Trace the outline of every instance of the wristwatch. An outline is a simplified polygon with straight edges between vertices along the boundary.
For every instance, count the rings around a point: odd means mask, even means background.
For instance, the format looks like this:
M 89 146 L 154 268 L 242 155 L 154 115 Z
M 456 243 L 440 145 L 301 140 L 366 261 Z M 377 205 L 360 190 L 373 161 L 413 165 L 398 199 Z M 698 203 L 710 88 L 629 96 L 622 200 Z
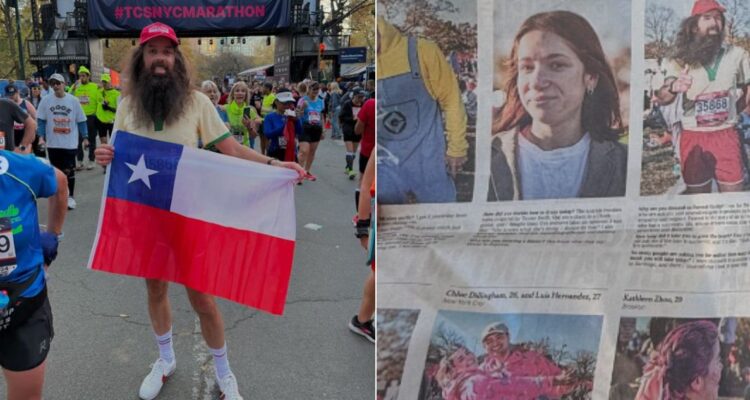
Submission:
M 18 147 L 20 151 L 25 152 L 27 148 L 25 145 L 19 145 Z

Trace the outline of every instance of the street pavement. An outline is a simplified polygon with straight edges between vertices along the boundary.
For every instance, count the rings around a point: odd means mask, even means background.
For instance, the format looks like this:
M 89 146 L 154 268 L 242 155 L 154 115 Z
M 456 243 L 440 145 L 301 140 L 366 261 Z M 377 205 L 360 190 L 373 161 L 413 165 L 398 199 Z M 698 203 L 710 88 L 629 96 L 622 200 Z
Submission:
M 294 265 L 284 316 L 274 316 L 217 298 L 225 322 L 229 362 L 239 382 L 240 393 L 248 400 L 321 399 L 374 399 L 374 344 L 348 331 L 347 322 L 358 310 L 364 281 L 369 270 L 365 264 L 366 254 L 353 234 L 351 218 L 354 213 L 353 191 L 357 182 L 348 180 L 344 172 L 344 148 L 342 142 L 328 139 L 321 142 L 312 171 L 319 179 L 296 187 L 297 239 Z M 44 395 L 45 399 L 137 399 L 139 385 L 158 355 L 147 312 L 145 283 L 140 279 L 86 270 L 86 266 L 95 234 L 104 176 L 99 168 L 77 173 L 76 199 L 79 208 L 68 213 L 57 260 L 51 267 L 48 284 L 54 319 L 55 336 L 48 359 Z M 199 322 L 182 287 L 172 284 L 170 289 L 177 370 L 165 385 L 158 399 L 217 399 L 219 395 L 214 376 L 213 360 L 200 334 Z M 46 223 L 46 200 L 40 200 L 41 223 Z M 5 382 L 0 378 L 0 398 L 5 394 Z M 319 231 L 304 228 L 309 223 L 320 225 Z

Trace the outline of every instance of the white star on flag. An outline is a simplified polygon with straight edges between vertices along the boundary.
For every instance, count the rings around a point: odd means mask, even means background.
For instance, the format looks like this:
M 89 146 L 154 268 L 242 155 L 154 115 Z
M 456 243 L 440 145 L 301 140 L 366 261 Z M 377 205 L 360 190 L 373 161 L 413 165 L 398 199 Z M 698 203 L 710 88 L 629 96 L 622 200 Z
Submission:
M 135 165 L 129 163 L 125 163 L 129 169 L 130 168 L 133 173 L 129 179 L 128 184 L 133 182 L 139 180 L 143 181 L 146 186 L 151 190 L 149 177 L 154 174 L 158 173 L 158 171 L 149 169 L 146 166 L 144 155 L 142 154 L 137 164 Z

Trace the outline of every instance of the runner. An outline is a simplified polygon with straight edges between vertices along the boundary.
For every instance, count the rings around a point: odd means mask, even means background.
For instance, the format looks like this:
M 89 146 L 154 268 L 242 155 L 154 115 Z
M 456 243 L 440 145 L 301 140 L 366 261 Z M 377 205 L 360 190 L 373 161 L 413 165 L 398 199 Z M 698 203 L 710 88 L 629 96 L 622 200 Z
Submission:
M 31 120 L 29 123 L 33 122 L 31 129 L 36 130 L 35 120 L 36 122 L 36 108 L 28 101 L 21 98 L 20 90 L 13 84 L 8 84 L 5 89 L 5 97 L 19 106 L 23 111 L 27 113 Z M 26 133 L 26 125 L 28 118 L 21 123 L 15 122 L 13 127 L 14 143 L 21 143 Z
M 296 140 L 301 134 L 303 129 L 302 124 L 294 109 L 294 100 L 289 90 L 282 89 L 277 92 L 272 108 L 276 111 L 265 116 L 263 124 L 263 131 L 265 136 L 269 141 L 268 155 L 282 161 L 296 161 Z M 290 119 L 293 125 L 293 132 L 286 129 Z
M 155 139 L 197 148 L 199 139 L 209 148 L 213 147 L 226 155 L 294 170 L 304 177 L 304 170 L 295 163 L 280 162 L 273 158 L 267 157 L 236 142 L 219 118 L 211 101 L 203 94 L 193 89 L 188 73 L 189 66 L 179 47 L 179 42 L 173 28 L 158 22 L 147 26 L 141 31 L 140 43 L 131 56 L 124 74 L 125 88 L 124 97 L 118 108 L 114 129 L 126 131 Z M 144 378 L 139 391 L 140 399 L 153 399 L 158 395 L 165 381 L 176 371 L 176 361 L 172 345 L 172 322 L 170 302 L 167 296 L 168 282 L 147 279 L 148 307 L 155 338 L 159 349 L 159 356 L 148 375 Z M 191 305 L 200 319 L 201 331 L 213 357 L 218 385 L 225 400 L 241 399 L 237 381 L 229 366 L 224 335 L 224 323 L 213 296 L 186 287 Z M 111 144 L 105 144 L 96 150 L 96 160 L 101 165 L 107 165 L 112 162 L 115 149 Z
M 363 172 L 360 188 L 366 194 L 359 199 L 355 236 L 359 239 L 362 246 L 368 253 L 368 264 L 371 268 L 364 285 L 362 298 L 358 314 L 352 317 L 349 326 L 351 331 L 366 338 L 375 344 L 375 332 L 374 321 L 372 317 L 375 311 L 375 285 L 376 281 L 375 274 L 375 234 L 376 230 L 375 177 L 375 158 L 369 160 Z
M 35 82 L 34 82 L 28 87 L 30 87 L 30 91 L 29 96 L 25 99 L 27 100 L 36 108 L 38 108 L 38 105 L 41 100 L 42 96 L 41 88 L 39 84 Z
M 357 146 L 361 139 L 361 136 L 355 133 L 355 126 L 357 122 L 357 116 L 360 111 L 365 99 L 365 93 L 359 89 L 352 89 L 352 100 L 344 100 L 339 117 L 341 122 L 346 152 L 346 164 L 345 171 L 352 180 L 357 176 L 357 172 L 353 167 L 353 163 L 356 157 Z M 361 169 L 364 171 L 364 167 Z
M 103 74 L 101 78 L 103 87 L 100 95 L 101 101 L 97 103 L 96 117 L 97 121 L 98 135 L 101 143 L 104 144 L 108 143 L 108 139 L 111 135 L 114 121 L 115 114 L 120 96 L 120 91 L 112 86 L 110 74 Z
M 64 92 L 64 77 L 59 74 L 54 74 L 48 79 L 54 91 L 53 95 L 44 97 L 40 105 L 37 116 L 38 120 L 37 134 L 45 141 L 51 164 L 60 170 L 67 176 L 68 192 L 67 206 L 69 210 L 75 209 L 77 204 L 74 198 L 77 147 L 81 137 L 87 136 L 87 118 L 80 103 L 76 97 Z
M 30 91 L 29 95 L 26 99 L 33 106 L 35 110 L 38 109 L 39 103 L 41 102 L 42 96 L 41 88 L 39 84 L 35 82 L 32 82 L 29 87 L 30 87 Z M 42 158 L 46 158 L 46 146 L 43 139 L 38 135 L 36 133 L 36 128 L 34 128 L 35 135 L 34 140 L 32 144 L 32 152 L 38 157 Z M 34 119 L 36 118 L 34 114 Z
M 247 85 L 241 81 L 234 84 L 229 94 L 228 103 L 226 106 L 226 110 L 230 124 L 232 134 L 239 143 L 254 149 L 255 138 L 258 136 L 258 126 L 260 123 L 260 119 L 252 106 L 248 102 L 249 91 Z
M 29 148 L 34 139 L 35 120 L 17 104 L 11 99 L 4 98 L 0 100 L 0 149 L 25 153 L 30 150 Z M 25 130 L 22 141 L 19 145 L 16 141 L 14 131 L 15 124 L 24 124 Z
M 62 232 L 67 195 L 65 175 L 35 157 L 16 154 L 0 149 L 0 242 L 0 363 L 6 382 L 6 399 L 14 400 L 41 399 L 46 365 L 45 361 L 54 335 L 51 310 L 46 288 L 46 269 L 57 256 L 57 237 Z M 40 233 L 36 199 L 49 196 L 47 232 Z
M 261 88 L 261 105 L 260 114 L 262 119 L 265 119 L 265 117 L 273 112 L 273 107 L 275 99 L 273 84 L 270 82 L 265 82 Z M 261 150 L 266 154 L 270 154 L 267 152 L 269 149 L 268 137 L 264 134 L 263 130 L 265 124 L 261 124 L 260 128 L 261 142 Z
M 336 82 L 331 82 L 329 85 L 330 99 L 329 106 L 330 108 L 329 113 L 332 125 L 332 130 L 331 139 L 343 139 L 343 134 L 339 118 L 342 107 L 343 97 L 343 93 Z
M 724 7 L 714 0 L 696 0 L 693 6 L 691 16 L 683 20 L 676 37 L 671 61 L 667 63 L 668 71 L 664 86 L 656 93 L 665 115 L 675 108 L 679 116 L 682 130 L 679 134 L 679 157 L 687 194 L 711 192 L 712 184 L 715 180 L 720 192 L 731 192 L 743 190 L 745 172 L 743 164 L 742 148 L 736 127 L 739 111 L 750 111 L 750 94 L 747 89 L 750 82 L 750 56 L 747 51 L 724 41 L 724 33 L 726 21 Z
M 375 146 L 375 129 L 376 125 L 375 118 L 375 99 L 367 99 L 358 113 L 357 117 L 357 122 L 355 126 L 355 134 L 361 136 L 359 160 L 359 165 L 360 177 L 364 176 L 365 171 L 369 161 L 371 153 Z M 355 197 L 357 200 L 357 204 L 359 204 L 358 196 L 360 192 L 355 192 Z
M 90 72 L 85 66 L 81 66 L 78 71 L 79 76 L 79 80 L 72 85 L 68 91 L 79 100 L 87 119 L 87 136 L 84 136 L 78 146 L 78 151 L 77 158 L 80 164 L 76 169 L 81 171 L 84 167 L 88 170 L 93 169 L 94 151 L 96 147 L 97 127 L 97 121 L 96 112 L 100 102 L 102 101 L 99 87 L 94 83 L 90 81 Z M 84 147 L 88 147 L 88 162 L 84 162 Z
M 302 121 L 303 125 L 303 133 L 300 138 L 299 153 L 299 160 L 301 164 L 309 174 L 311 169 L 319 142 L 324 138 L 322 121 L 322 114 L 324 110 L 324 103 L 322 99 L 318 97 L 320 86 L 317 82 L 311 82 L 308 87 L 308 93 L 301 98 L 298 105 L 303 111 Z
M 218 104 L 220 97 L 220 92 L 217 86 L 212 80 L 206 80 L 201 83 L 201 91 L 210 99 L 216 110 L 222 122 L 226 125 L 227 129 L 231 129 L 230 128 L 228 117 L 226 112 L 222 106 Z M 201 144 L 199 147 L 203 147 Z

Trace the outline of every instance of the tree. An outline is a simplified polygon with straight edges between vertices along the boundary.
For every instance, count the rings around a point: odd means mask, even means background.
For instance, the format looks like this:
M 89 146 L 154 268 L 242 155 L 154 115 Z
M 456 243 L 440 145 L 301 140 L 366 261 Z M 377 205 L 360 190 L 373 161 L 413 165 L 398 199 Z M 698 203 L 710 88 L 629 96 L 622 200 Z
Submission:
M 349 19 L 350 32 L 351 32 L 350 46 L 354 47 L 358 46 L 363 47 L 367 47 L 368 51 L 367 56 L 368 61 L 374 60 L 375 36 L 374 18 L 375 12 L 375 7 L 374 2 L 368 5 L 363 7 L 351 15 Z
M 134 47 L 132 43 L 132 39 L 108 39 L 109 47 L 105 46 L 103 50 L 104 66 L 119 71 L 123 71 L 125 66 L 124 63 Z
M 418 35 L 426 37 L 435 42 L 446 55 L 452 52 L 476 52 L 477 46 L 477 25 L 466 23 L 457 24 L 449 19 L 443 19 L 442 15 L 456 13 L 461 10 L 449 0 L 379 0 L 379 10 L 385 10 L 384 16 L 393 23 L 406 35 Z
M 16 79 L 20 64 L 18 54 L 18 47 L 16 33 L 16 27 L 15 8 L 10 6 L 7 0 L 0 0 L 0 25 L 3 29 L 0 32 L 0 53 L 6 57 L 0 57 L 0 78 Z M 21 14 L 21 36 L 23 45 L 25 46 L 27 39 L 32 38 L 31 10 L 27 0 L 19 0 L 19 10 Z M 28 57 L 24 57 L 25 65 L 25 70 L 28 76 L 32 70 L 32 66 L 29 62 Z M 23 51 L 27 53 L 26 46 Z
M 229 74 L 235 74 L 249 68 L 249 63 L 239 55 L 231 52 L 226 52 L 213 57 L 204 57 L 205 63 L 201 63 L 197 66 L 196 70 L 199 80 L 208 79 L 215 77 L 222 79 Z
M 742 37 L 747 37 L 747 27 L 750 22 L 750 6 L 746 0 L 725 0 L 721 2 L 726 6 L 725 18 L 726 22 L 726 27 L 725 31 L 729 42 L 735 44 L 738 39 Z
M 675 13 L 673 9 L 667 7 L 656 5 L 652 3 L 648 7 L 645 14 L 645 35 L 648 41 L 646 44 L 646 57 L 651 58 L 664 59 L 667 55 L 671 44 L 673 40 L 676 27 L 675 20 Z

